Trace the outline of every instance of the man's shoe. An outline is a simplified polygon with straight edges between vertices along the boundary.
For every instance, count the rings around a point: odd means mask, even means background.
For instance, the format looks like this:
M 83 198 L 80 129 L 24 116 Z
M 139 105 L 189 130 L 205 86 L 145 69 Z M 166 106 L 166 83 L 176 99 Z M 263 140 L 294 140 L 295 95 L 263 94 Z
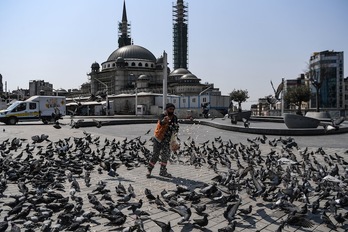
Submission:
M 147 178 L 151 178 L 151 176 L 152 168 L 148 168 L 148 171 L 146 175 Z
M 161 168 L 159 175 L 165 177 L 171 178 L 173 176 L 169 173 L 168 173 L 166 168 Z

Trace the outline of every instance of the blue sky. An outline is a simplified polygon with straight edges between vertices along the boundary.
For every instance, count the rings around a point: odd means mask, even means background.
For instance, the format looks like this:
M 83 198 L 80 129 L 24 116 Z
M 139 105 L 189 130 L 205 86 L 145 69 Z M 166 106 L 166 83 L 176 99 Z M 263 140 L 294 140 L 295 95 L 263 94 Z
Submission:
M 270 82 L 279 85 L 281 78 L 294 79 L 306 70 L 309 59 L 313 52 L 328 50 L 345 51 L 345 78 L 348 71 L 347 55 L 348 51 L 348 1 L 344 0 L 219 0 L 212 1 L 201 0 L 187 0 L 189 8 L 188 18 L 189 22 L 189 70 L 204 82 L 214 83 L 224 95 L 228 95 L 233 89 L 247 89 L 250 97 L 247 103 L 242 103 L 244 107 L 256 103 L 257 99 L 273 93 Z M 110 54 L 118 48 L 117 39 L 117 23 L 121 21 L 123 0 L 61 0 L 57 1 L 37 0 L 0 0 L 0 72 L 3 77 L 3 83 L 7 82 L 7 91 L 19 88 L 29 88 L 29 80 L 44 80 L 53 84 L 55 89 L 62 88 L 66 89 L 79 88 L 81 84 L 88 81 L 87 75 L 93 62 L 101 63 L 107 60 Z M 169 67 L 173 69 L 172 42 L 172 5 L 177 0 L 126 0 L 127 16 L 131 25 L 131 35 L 135 44 L 145 47 L 158 57 L 167 51 Z

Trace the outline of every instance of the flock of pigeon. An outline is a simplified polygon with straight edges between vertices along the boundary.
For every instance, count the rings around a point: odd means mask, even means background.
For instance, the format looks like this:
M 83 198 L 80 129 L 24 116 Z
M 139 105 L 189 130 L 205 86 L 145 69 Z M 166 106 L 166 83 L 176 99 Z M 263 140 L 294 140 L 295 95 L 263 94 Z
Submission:
M 262 230 L 257 223 L 267 219 L 269 224 L 277 225 L 276 231 L 282 231 L 284 227 L 297 229 L 306 228 L 314 228 L 322 223 L 328 230 L 347 230 L 348 210 L 348 160 L 344 159 L 346 154 L 327 153 L 323 147 L 313 150 L 309 148 L 300 149 L 292 137 L 270 139 L 265 136 L 258 136 L 243 143 L 230 140 L 224 141 L 218 136 L 214 140 L 198 143 L 189 138 L 181 142 L 181 149 L 170 156 L 172 165 L 190 166 L 195 169 L 208 168 L 216 174 L 210 182 L 194 188 L 177 183 L 170 189 L 138 189 L 135 183 L 127 183 L 119 178 L 123 172 L 139 169 L 145 175 L 145 167 L 151 156 L 151 141 L 143 140 L 141 136 L 119 140 L 99 137 L 84 131 L 84 136 L 62 138 L 56 141 L 51 141 L 49 135 L 35 135 L 28 139 L 22 138 L 7 139 L 0 142 L 0 231 L 119 231 L 190 231 L 194 228 L 208 232 L 210 213 L 220 211 L 224 221 L 218 231 L 239 231 L 248 228 Z M 143 205 L 151 205 L 166 213 L 177 214 L 178 222 L 155 219 L 150 211 Z

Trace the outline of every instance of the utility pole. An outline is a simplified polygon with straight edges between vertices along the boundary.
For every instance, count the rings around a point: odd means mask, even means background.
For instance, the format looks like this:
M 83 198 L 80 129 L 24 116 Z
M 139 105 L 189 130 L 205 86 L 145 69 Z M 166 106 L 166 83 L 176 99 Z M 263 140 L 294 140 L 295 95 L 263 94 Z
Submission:
M 165 51 L 163 53 L 163 111 L 165 108 L 165 106 L 167 102 L 167 55 Z

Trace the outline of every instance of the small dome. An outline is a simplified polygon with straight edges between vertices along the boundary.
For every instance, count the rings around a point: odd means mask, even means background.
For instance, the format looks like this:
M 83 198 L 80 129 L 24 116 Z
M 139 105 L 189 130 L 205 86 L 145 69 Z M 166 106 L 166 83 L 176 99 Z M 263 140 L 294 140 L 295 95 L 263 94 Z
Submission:
M 67 93 L 67 90 L 63 89 L 64 88 L 60 88 L 56 90 L 55 91 L 55 92 L 62 93 Z
M 170 73 L 170 77 L 172 75 L 181 75 L 190 74 L 191 72 L 184 68 L 179 68 L 174 70 Z
M 100 65 L 96 62 L 95 62 L 91 65 L 91 69 L 95 70 L 100 68 Z
M 192 79 L 197 80 L 198 78 L 193 74 L 190 73 L 188 74 L 183 75 L 180 79 L 187 79 L 185 80 Z
M 147 81 L 150 80 L 148 76 L 143 74 L 139 76 L 138 79 L 139 80 L 143 81 Z
M 124 59 L 137 59 L 148 60 L 154 62 L 156 61 L 156 58 L 150 51 L 143 47 L 136 45 L 127 45 L 129 46 L 124 46 L 114 51 L 109 57 L 107 61 L 115 61 L 118 57 L 122 57 Z

